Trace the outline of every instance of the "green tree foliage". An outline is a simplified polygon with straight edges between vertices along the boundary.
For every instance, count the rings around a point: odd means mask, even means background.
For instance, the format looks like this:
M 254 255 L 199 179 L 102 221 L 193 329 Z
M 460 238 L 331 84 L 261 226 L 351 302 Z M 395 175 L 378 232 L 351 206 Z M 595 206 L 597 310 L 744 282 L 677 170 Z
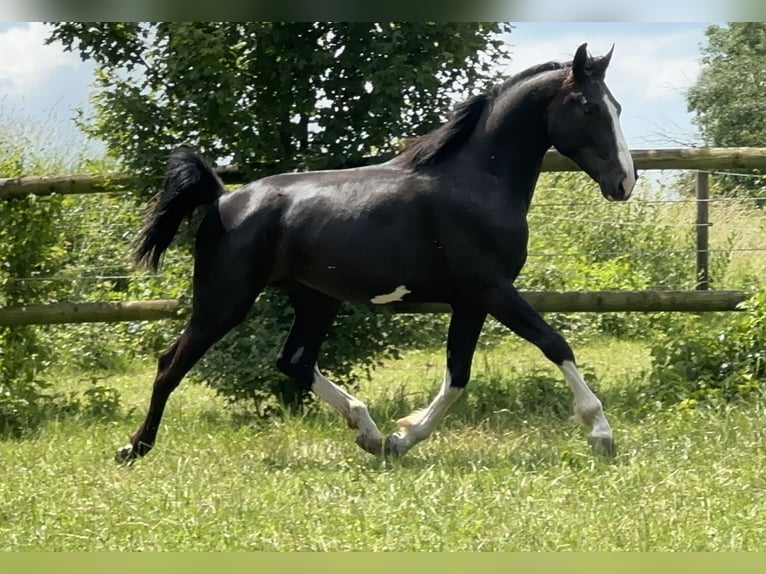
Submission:
M 696 83 L 688 89 L 687 98 L 688 109 L 695 114 L 694 119 L 706 144 L 725 147 L 747 146 L 762 147 L 766 142 L 766 22 L 732 22 L 725 25 L 711 25 L 706 30 L 707 44 L 702 47 L 702 68 Z M 730 195 L 743 194 L 766 197 L 766 182 L 757 178 L 728 178 L 724 191 Z
M 181 143 L 193 147 L 214 161 L 237 163 L 251 178 L 294 169 L 316 169 L 352 166 L 393 152 L 402 138 L 424 133 L 444 120 L 453 103 L 495 80 L 492 70 L 507 57 L 507 48 L 495 33 L 510 29 L 499 23 L 232 23 L 198 22 L 174 23 L 55 22 L 49 40 L 57 40 L 97 63 L 97 84 L 93 97 L 95 121 L 79 118 L 86 132 L 106 142 L 109 152 L 131 170 L 159 176 L 168 152 Z M 276 395 L 295 403 L 303 398 L 274 368 L 274 360 L 293 316 L 284 299 L 268 291 L 260 297 L 246 321 L 206 355 L 197 374 L 228 397 L 267 400 Z M 346 305 L 341 312 L 320 360 L 321 367 L 341 382 L 350 383 L 405 344 L 433 342 L 435 328 L 442 326 L 442 318 L 390 316 Z M 167 256 L 164 273 L 176 275 L 167 283 L 169 291 L 187 283 L 192 267 L 174 264 L 188 256 L 188 228 Z
M 50 40 L 58 40 L 98 63 L 97 86 L 94 96 L 97 122 L 83 124 L 88 132 L 106 141 L 109 150 L 133 169 L 159 168 L 169 150 L 183 142 L 213 159 L 232 160 L 255 176 L 294 169 L 339 167 L 356 163 L 367 155 L 391 152 L 398 138 L 423 133 L 443 120 L 454 96 L 465 97 L 471 89 L 481 89 L 491 77 L 491 70 L 507 56 L 506 48 L 495 34 L 509 27 L 493 23 L 351 23 L 203 22 L 159 23 L 71 22 L 54 24 Z
M 689 110 L 695 113 L 695 120 L 706 143 L 718 146 L 763 146 L 766 141 L 766 42 L 766 22 L 733 22 L 723 26 L 715 25 L 706 28 L 707 45 L 702 47 L 702 68 L 698 80 L 689 90 L 687 96 Z

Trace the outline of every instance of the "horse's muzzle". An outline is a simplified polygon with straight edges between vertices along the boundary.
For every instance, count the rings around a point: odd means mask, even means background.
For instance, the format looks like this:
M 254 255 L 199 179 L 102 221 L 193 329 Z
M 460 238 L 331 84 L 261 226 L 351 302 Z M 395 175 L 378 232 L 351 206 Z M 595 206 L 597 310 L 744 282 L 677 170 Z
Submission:
M 625 201 L 629 199 L 632 194 L 636 182 L 638 178 L 637 172 L 635 175 L 625 177 L 617 183 L 611 183 L 601 182 L 600 186 L 602 194 L 608 201 Z

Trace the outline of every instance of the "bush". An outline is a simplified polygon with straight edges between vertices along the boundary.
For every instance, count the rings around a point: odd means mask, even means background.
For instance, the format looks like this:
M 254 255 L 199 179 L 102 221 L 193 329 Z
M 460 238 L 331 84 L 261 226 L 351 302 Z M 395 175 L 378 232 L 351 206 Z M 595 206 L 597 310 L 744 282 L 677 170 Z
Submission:
M 0 307 L 48 301 L 55 296 L 55 285 L 41 279 L 56 271 L 63 256 L 63 250 L 56 245 L 59 232 L 55 223 L 61 211 L 61 200 L 57 198 L 39 198 L 32 196 L 0 200 Z M 40 342 L 36 330 L 27 326 L 0 327 L 0 431 L 16 433 L 38 421 L 48 399 L 47 386 L 39 377 L 39 372 L 47 363 L 49 355 L 45 346 Z M 0 177 L 19 177 L 42 169 L 36 150 L 21 128 L 13 128 L 0 124 Z
M 693 212 L 676 213 L 687 206 L 669 206 L 655 201 L 663 192 L 640 188 L 629 202 L 619 204 L 603 200 L 596 184 L 583 173 L 542 174 L 529 214 L 530 240 L 528 261 L 516 286 L 526 290 L 612 290 L 685 289 L 694 281 Z M 668 321 L 668 315 L 627 313 L 593 313 L 565 314 L 551 313 L 546 318 L 552 325 L 566 333 L 575 333 L 581 337 L 592 335 L 609 335 L 632 338 L 651 330 L 664 327 Z M 691 223 L 685 227 L 679 225 L 685 218 Z
M 168 252 L 161 275 L 137 274 L 130 259 L 130 242 L 141 224 L 143 205 L 138 192 L 120 190 L 119 194 L 79 195 L 65 198 L 58 224 L 62 231 L 57 243 L 68 255 L 57 272 L 60 301 L 107 301 L 148 300 L 164 298 L 184 298 L 188 292 L 192 269 L 190 250 L 183 240 Z M 39 328 L 40 336 L 52 350 L 57 367 L 61 370 L 80 372 L 122 371 L 137 359 L 155 354 L 169 343 L 182 326 L 182 321 L 137 322 L 51 325 Z M 188 226 L 184 226 L 184 236 L 188 234 Z
M 42 419 L 54 400 L 50 392 L 50 385 L 39 376 L 39 371 L 46 363 L 42 355 L 44 349 L 40 346 L 32 327 L 16 327 L 14 328 L 0 328 L 0 434 L 19 435 L 26 429 L 35 427 Z
M 743 305 L 744 310 L 730 317 L 720 319 L 693 315 L 678 321 L 661 335 L 651 347 L 652 366 L 648 398 L 667 404 L 679 404 L 689 407 L 699 402 L 730 401 L 763 396 L 766 386 L 766 291 L 761 291 L 752 297 Z
M 119 279 L 104 280 L 103 276 L 117 277 L 127 275 L 128 257 L 121 255 L 127 232 L 137 226 L 130 218 L 140 218 L 135 202 L 130 210 L 130 197 L 97 196 L 41 197 L 31 196 L 0 200 L 0 307 L 61 301 L 123 299 L 129 282 Z M 125 363 L 125 358 L 139 345 L 119 336 L 128 326 L 82 325 L 0 327 L 0 433 L 18 435 L 36 429 L 47 417 L 76 413 L 99 416 L 117 409 L 120 397 L 115 392 L 98 385 L 89 388 L 81 399 L 56 392 L 52 373 L 45 371 L 55 364 L 57 372 L 62 369 L 81 370 L 97 367 L 109 369 Z M 55 129 L 30 120 L 18 125 L 0 116 L 0 178 L 90 171 L 100 173 L 115 171 L 112 165 L 94 163 L 79 155 L 83 142 L 56 142 Z

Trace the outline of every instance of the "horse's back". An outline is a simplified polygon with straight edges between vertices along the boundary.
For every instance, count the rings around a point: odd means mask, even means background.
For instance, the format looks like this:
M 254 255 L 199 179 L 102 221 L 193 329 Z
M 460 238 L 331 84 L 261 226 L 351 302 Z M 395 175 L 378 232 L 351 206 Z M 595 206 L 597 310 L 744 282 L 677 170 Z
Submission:
M 239 245 L 263 245 L 264 237 L 268 237 L 269 249 L 273 257 L 272 283 L 295 280 L 337 297 L 354 301 L 367 301 L 400 285 L 408 285 L 411 292 L 419 284 L 426 300 L 436 295 L 431 288 L 426 295 L 426 285 L 433 283 L 433 276 L 443 264 L 443 253 L 434 224 L 433 200 L 440 184 L 431 176 L 384 164 L 347 170 L 292 173 L 265 177 L 221 198 L 218 205 L 221 220 L 231 241 Z

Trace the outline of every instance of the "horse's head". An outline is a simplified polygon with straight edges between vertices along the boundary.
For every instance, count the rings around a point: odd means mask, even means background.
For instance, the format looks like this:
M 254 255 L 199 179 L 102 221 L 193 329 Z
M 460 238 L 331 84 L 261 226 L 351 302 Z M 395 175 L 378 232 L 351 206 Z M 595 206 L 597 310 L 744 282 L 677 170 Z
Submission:
M 573 60 L 571 70 L 563 84 L 559 93 L 549 106 L 547 119 L 549 135 L 554 146 L 558 151 L 570 158 L 599 184 L 604 197 L 611 200 L 625 200 L 630 197 L 637 178 L 637 173 L 619 123 L 620 106 L 605 84 L 605 72 L 611 59 L 613 48 L 604 57 L 592 58 L 587 53 L 587 44 L 583 44 L 577 50 Z

